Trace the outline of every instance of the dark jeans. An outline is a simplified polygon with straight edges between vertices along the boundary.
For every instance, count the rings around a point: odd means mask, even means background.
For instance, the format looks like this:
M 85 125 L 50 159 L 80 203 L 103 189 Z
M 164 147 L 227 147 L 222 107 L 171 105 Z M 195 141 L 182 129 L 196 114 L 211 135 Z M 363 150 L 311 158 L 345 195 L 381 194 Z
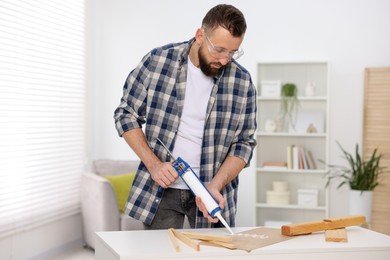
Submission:
M 196 208 L 195 198 L 190 190 L 182 190 L 169 188 L 165 190 L 156 214 L 151 225 L 144 225 L 144 229 L 170 229 L 168 228 L 182 229 L 184 221 L 185 216 L 187 216 L 191 228 L 195 228 Z

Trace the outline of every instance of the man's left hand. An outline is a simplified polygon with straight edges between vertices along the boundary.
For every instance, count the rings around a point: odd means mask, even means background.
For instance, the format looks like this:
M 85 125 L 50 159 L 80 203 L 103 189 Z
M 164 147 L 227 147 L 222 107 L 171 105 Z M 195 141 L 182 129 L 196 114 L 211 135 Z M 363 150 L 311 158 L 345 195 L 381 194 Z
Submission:
M 197 196 L 196 199 L 196 203 L 198 207 L 199 210 L 203 213 L 204 217 L 208 219 L 209 221 L 213 223 L 217 223 L 219 220 L 218 218 L 214 218 L 210 216 L 209 212 L 208 212 L 206 207 L 202 201 L 200 197 Z M 218 203 L 220 208 L 223 209 L 225 204 L 225 199 L 219 191 L 219 190 L 209 185 L 208 189 L 211 194 Z

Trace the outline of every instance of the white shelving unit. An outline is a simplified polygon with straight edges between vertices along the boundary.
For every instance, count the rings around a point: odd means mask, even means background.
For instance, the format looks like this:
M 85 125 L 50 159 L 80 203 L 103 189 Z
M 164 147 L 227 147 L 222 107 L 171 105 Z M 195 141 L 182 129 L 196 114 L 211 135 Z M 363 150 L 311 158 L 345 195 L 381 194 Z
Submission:
M 325 175 L 327 170 L 329 143 L 329 107 L 328 64 L 324 62 L 290 62 L 286 63 L 258 63 L 258 123 L 256 159 L 257 166 L 256 175 L 256 195 L 255 214 L 256 226 L 262 226 L 270 223 L 275 226 L 284 224 L 318 220 L 328 217 L 328 198 Z M 262 85 L 263 81 L 280 81 L 282 85 L 286 83 L 294 83 L 298 89 L 299 108 L 297 114 L 297 127 L 307 123 L 314 116 L 315 123 L 318 128 L 316 133 L 308 133 L 302 130 L 302 126 L 298 130 L 286 125 L 277 132 L 266 132 L 265 124 L 267 120 L 277 120 L 280 116 L 280 106 L 282 99 L 278 96 L 267 97 L 262 95 Z M 288 169 L 263 167 L 264 162 L 287 162 L 287 149 L 289 145 L 301 146 L 312 153 L 316 165 L 316 169 Z M 289 203 L 284 205 L 267 203 L 267 191 L 271 190 L 275 181 L 287 182 L 289 190 Z M 318 206 L 298 206 L 298 189 L 318 190 Z M 305 89 L 309 81 L 314 85 L 314 95 L 305 97 Z

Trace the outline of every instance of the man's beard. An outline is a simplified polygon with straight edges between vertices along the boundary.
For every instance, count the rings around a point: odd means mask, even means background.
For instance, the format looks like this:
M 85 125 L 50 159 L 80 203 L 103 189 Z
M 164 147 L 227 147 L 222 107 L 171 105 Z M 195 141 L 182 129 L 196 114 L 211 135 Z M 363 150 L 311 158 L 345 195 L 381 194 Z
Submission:
M 219 75 L 224 68 L 226 66 L 222 66 L 222 64 L 218 63 L 218 65 L 221 65 L 220 69 L 212 68 L 210 63 L 207 62 L 207 60 L 204 55 L 203 55 L 201 50 L 203 49 L 202 47 L 198 49 L 198 51 L 199 65 L 201 70 L 206 76 L 210 76 L 211 77 Z

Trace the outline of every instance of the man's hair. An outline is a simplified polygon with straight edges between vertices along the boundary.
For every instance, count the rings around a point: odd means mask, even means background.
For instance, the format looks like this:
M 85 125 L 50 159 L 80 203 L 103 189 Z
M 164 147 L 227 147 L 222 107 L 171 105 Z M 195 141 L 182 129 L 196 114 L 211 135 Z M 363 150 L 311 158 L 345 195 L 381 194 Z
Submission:
M 208 31 L 212 31 L 219 26 L 223 27 L 230 32 L 232 36 L 237 37 L 242 36 L 245 32 L 247 27 L 246 22 L 244 16 L 240 10 L 235 7 L 231 5 L 221 4 L 214 7 L 208 11 L 204 18 L 202 22 L 202 28 Z

